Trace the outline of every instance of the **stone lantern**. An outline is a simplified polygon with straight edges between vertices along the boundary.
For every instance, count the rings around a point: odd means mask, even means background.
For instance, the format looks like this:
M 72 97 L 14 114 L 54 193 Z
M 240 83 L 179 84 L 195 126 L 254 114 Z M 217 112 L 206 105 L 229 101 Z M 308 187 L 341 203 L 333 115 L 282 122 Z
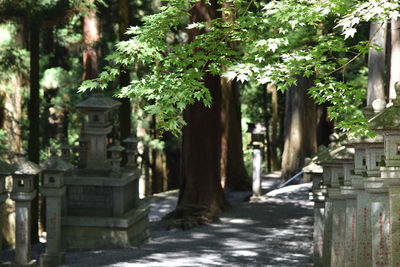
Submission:
M 86 169 L 103 170 L 108 168 L 107 159 L 107 136 L 112 130 L 112 126 L 110 120 L 110 112 L 122 104 L 120 102 L 105 96 L 100 92 L 97 91 L 87 99 L 76 105 L 77 109 L 84 113 L 88 117 L 82 134 L 87 140 Z
M 379 168 L 382 158 L 383 137 L 378 135 L 374 138 L 366 137 L 353 138 L 349 139 L 346 145 L 354 148 L 355 154 L 354 159 L 354 169 L 350 174 L 350 184 L 343 188 L 342 192 L 348 195 L 349 197 L 354 196 L 354 200 L 348 199 L 349 210 L 355 204 L 356 212 L 348 215 L 351 221 L 346 225 L 352 229 L 348 229 L 348 236 L 355 236 L 355 238 L 347 239 L 349 247 L 346 251 L 352 250 L 355 241 L 355 261 L 360 265 L 369 265 L 376 260 L 378 254 L 386 254 L 383 252 L 377 252 L 373 245 L 373 241 L 379 228 L 374 224 L 379 222 L 379 211 L 375 207 L 384 203 L 384 188 L 380 187 L 384 184 L 379 179 Z M 355 223 L 352 221 L 355 215 Z
M 123 141 L 126 145 L 127 162 L 126 166 L 132 167 L 136 167 L 137 166 L 136 159 L 137 151 L 137 147 L 138 141 L 136 137 L 132 135 L 129 136 L 129 137 L 123 140 Z
M 121 155 L 122 151 L 124 151 L 125 148 L 121 146 L 119 141 L 117 140 L 116 139 L 114 143 L 108 150 L 110 153 L 111 151 L 111 158 L 112 168 L 112 172 L 117 173 L 120 171 L 120 166 L 122 159 Z
M 41 165 L 43 169 L 43 176 L 41 193 L 46 199 L 46 224 L 47 240 L 45 253 L 40 256 L 40 266 L 57 266 L 63 264 L 65 261 L 65 254 L 62 248 L 61 240 L 61 204 L 63 195 L 65 194 L 66 188 L 64 184 L 64 175 L 72 170 L 73 166 L 56 156 L 56 152 L 53 150 L 50 158 Z
M 323 254 L 323 243 L 324 221 L 325 195 L 323 194 L 322 185 L 322 175 L 323 171 L 322 167 L 314 161 L 310 160 L 308 164 L 303 168 L 304 173 L 304 177 L 308 177 L 308 180 L 312 181 L 312 188 L 310 193 L 310 200 L 314 202 L 314 216 L 313 239 L 313 262 L 315 266 L 322 266 Z
M 70 162 L 71 160 L 71 147 L 68 143 L 68 140 L 65 138 L 63 138 L 61 142 L 60 151 L 61 149 L 61 159 L 67 162 Z
M 252 174 L 253 181 L 252 185 L 253 193 L 253 198 L 259 198 L 261 195 L 261 177 L 262 153 L 264 145 L 264 135 L 266 131 L 266 126 L 261 123 L 248 123 L 248 130 L 247 132 L 251 133 L 251 146 L 253 149 L 253 176 Z
M 343 146 L 332 150 L 330 153 L 331 158 L 324 160 L 321 164 L 323 168 L 324 183 L 327 187 L 325 206 L 325 221 L 323 239 L 323 266 L 344 266 L 345 258 L 345 244 L 346 224 L 346 195 L 342 194 L 341 187 L 344 186 L 345 176 L 345 171 L 344 164 L 350 164 L 353 160 L 352 156 L 352 151 Z
M 27 161 L 22 157 L 18 159 L 15 165 L 16 170 L 13 175 L 13 189 L 10 195 L 11 199 L 15 201 L 16 217 L 16 239 L 15 258 L 12 266 L 36 266 L 36 261 L 30 259 L 31 233 L 31 201 L 35 198 L 37 191 L 34 187 L 34 177 L 40 173 L 41 171 L 40 167 L 35 163 Z
M 383 182 L 388 188 L 389 194 L 390 223 L 389 227 L 390 253 L 390 266 L 400 266 L 400 235 L 398 234 L 400 231 L 400 154 L 400 96 L 393 101 L 393 105 L 383 110 L 375 116 L 369 121 L 370 127 L 378 133 L 383 135 L 384 139 L 384 161 L 381 165 L 380 169 Z M 400 95 L 400 87 L 397 83 L 396 88 L 396 93 L 398 97 Z

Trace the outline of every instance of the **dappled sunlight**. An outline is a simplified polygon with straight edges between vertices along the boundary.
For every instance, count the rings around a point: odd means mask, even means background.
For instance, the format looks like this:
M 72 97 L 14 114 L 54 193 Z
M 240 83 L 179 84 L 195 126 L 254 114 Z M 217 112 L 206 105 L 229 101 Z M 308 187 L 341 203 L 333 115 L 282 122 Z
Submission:
M 113 266 L 117 267 L 130 266 L 224 266 L 310 266 L 312 259 L 312 238 L 313 210 L 308 199 L 309 185 L 295 187 L 269 198 L 262 202 L 242 202 L 221 215 L 221 222 L 202 226 L 186 231 L 180 229 L 164 230 L 161 218 L 175 208 L 177 199 L 177 191 L 171 195 L 165 194 L 156 196 L 150 203 L 151 207 L 152 229 L 151 237 L 148 243 L 136 248 L 72 252 L 67 253 L 66 258 L 67 266 Z M 235 194 L 231 199 L 238 202 L 246 193 Z

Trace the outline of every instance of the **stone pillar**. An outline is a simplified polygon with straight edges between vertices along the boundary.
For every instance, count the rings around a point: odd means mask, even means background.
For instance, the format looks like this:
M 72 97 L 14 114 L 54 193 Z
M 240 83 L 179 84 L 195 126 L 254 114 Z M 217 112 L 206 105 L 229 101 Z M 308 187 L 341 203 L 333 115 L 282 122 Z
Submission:
M 314 224 L 313 231 L 314 229 L 313 236 L 313 262 L 315 267 L 323 267 L 323 245 L 324 223 L 325 197 L 321 188 L 322 177 L 322 173 L 312 172 L 307 172 L 303 169 L 305 172 L 304 174 L 309 176 L 309 177 L 312 182 L 312 192 L 310 192 L 310 200 L 314 202 Z
M 21 158 L 16 164 L 16 170 L 13 175 L 13 190 L 10 195 L 11 199 L 15 201 L 16 215 L 16 239 L 15 258 L 11 266 L 25 267 L 28 266 L 36 266 L 36 261 L 30 259 L 31 233 L 31 202 L 35 197 L 37 192 L 33 184 L 34 177 L 40 173 L 40 168 L 36 164 L 27 161 Z
M 252 175 L 253 181 L 252 183 L 253 197 L 257 197 L 261 196 L 261 174 L 262 154 L 262 149 L 260 146 L 256 145 L 254 146 L 253 147 L 253 170 Z
M 381 177 L 383 178 L 383 182 L 388 186 L 389 194 L 390 220 L 389 234 L 390 246 L 390 266 L 396 267 L 400 266 L 400 167 L 382 167 L 381 170 L 382 170 Z
M 351 181 L 351 171 L 354 167 L 354 163 L 346 163 L 343 165 L 344 171 L 344 185 L 340 187 L 341 193 L 345 198 L 346 205 L 345 222 L 345 258 L 344 267 L 352 267 L 356 266 L 356 229 L 357 225 L 356 223 L 357 207 L 357 203 L 356 199 L 357 195 L 357 190 L 352 186 Z
M 356 266 L 363 267 L 372 266 L 372 234 L 370 216 L 371 212 L 370 207 L 371 207 L 370 198 L 365 190 L 363 182 L 363 178 L 359 176 L 355 176 L 352 180 L 353 187 L 354 187 L 357 193 L 357 211 L 356 224 L 357 222 L 356 231 L 356 250 L 357 256 L 356 260 L 357 264 Z
M 384 185 L 381 178 L 370 177 L 372 178 L 364 178 L 364 184 L 365 190 L 369 193 L 370 197 L 371 208 L 370 221 L 371 219 L 372 249 L 371 248 L 372 255 L 372 266 L 390 266 L 390 228 L 389 230 L 390 220 L 389 208 L 388 189 Z
M 13 172 L 13 170 L 12 166 L 7 164 L 7 163 L 0 161 L 0 208 L 1 210 L 4 203 L 8 196 L 8 192 L 6 191 L 5 184 L 5 178 Z M 1 219 L 0 221 L 0 251 L 1 251 L 3 239 L 2 241 L 2 235 L 1 233 L 3 225 Z M 1 262 L 1 257 L 0 260 Z
M 65 263 L 65 253 L 62 247 L 61 228 L 61 204 L 63 195 L 65 194 L 66 188 L 64 184 L 64 174 L 70 171 L 73 167 L 72 165 L 64 161 L 60 158 L 56 157 L 55 151 L 52 151 L 52 157 L 43 163 L 42 168 L 44 169 L 43 176 L 41 193 L 46 199 L 46 224 L 47 240 L 45 253 L 40 256 L 40 266 L 47 267 L 57 266 Z

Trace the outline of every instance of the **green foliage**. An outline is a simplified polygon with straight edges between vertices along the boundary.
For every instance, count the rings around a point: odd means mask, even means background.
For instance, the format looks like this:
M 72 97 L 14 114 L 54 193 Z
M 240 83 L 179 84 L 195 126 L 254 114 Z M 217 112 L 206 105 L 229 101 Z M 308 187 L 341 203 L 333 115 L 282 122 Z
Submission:
M 118 66 L 131 66 L 137 62 L 147 65 L 148 73 L 143 77 L 135 80 L 128 86 L 119 91 L 116 95 L 145 99 L 149 103 L 145 109 L 151 114 L 156 114 L 160 122 L 159 127 L 178 133 L 184 124 L 181 113 L 187 106 L 197 101 L 201 101 L 208 107 L 211 102 L 209 91 L 203 84 L 205 74 L 220 75 L 243 82 L 254 81 L 259 84 L 275 83 L 280 91 L 296 84 L 296 77 L 300 75 L 314 78 L 315 86 L 308 92 L 319 103 L 327 102 L 331 104 L 329 109 L 331 118 L 339 120 L 338 126 L 355 134 L 370 134 L 366 122 L 359 109 L 366 91 L 347 81 L 345 72 L 349 65 L 368 52 L 371 44 L 367 41 L 352 42 L 349 38 L 354 36 L 361 22 L 386 18 L 398 15 L 399 4 L 386 0 L 369 0 L 359 1 L 337 0 L 326 1 L 312 0 L 287 0 L 263 2 L 238 0 L 224 1 L 231 6 L 220 10 L 227 15 L 235 15 L 235 20 L 224 20 L 218 18 L 205 22 L 200 22 L 184 26 L 187 22 L 189 8 L 197 1 L 191 0 L 169 0 L 159 13 L 145 17 L 142 27 L 134 27 L 129 30 L 130 39 L 119 43 L 114 54 L 109 58 L 114 65 L 107 67 L 98 79 L 85 82 L 80 88 L 80 92 L 99 86 L 104 89 L 118 76 Z M 169 35 L 178 35 L 184 28 L 188 31 L 198 30 L 202 33 L 190 42 L 170 40 Z M 240 53 L 231 47 L 232 42 L 238 44 Z

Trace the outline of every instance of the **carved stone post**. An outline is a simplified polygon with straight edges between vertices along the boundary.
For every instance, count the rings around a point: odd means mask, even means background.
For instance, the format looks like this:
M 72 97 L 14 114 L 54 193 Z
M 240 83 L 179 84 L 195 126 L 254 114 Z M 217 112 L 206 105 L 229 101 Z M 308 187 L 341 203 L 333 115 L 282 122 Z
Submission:
M 31 202 L 38 192 L 34 187 L 33 181 L 34 177 L 40 173 L 41 171 L 40 167 L 34 163 L 27 161 L 21 157 L 15 165 L 16 169 L 13 175 L 13 190 L 10 195 L 11 199 L 15 201 L 16 211 L 16 238 L 15 259 L 11 266 L 21 267 L 32 266 L 36 266 L 36 261 L 30 259 L 31 233 Z
M 61 205 L 62 197 L 65 193 L 66 189 L 64 183 L 64 174 L 72 169 L 72 165 L 64 161 L 60 158 L 56 157 L 54 150 L 51 157 L 40 166 L 43 168 L 43 176 L 41 193 L 46 199 L 46 223 L 47 241 L 45 253 L 40 256 L 40 266 L 46 267 L 57 266 L 65 263 L 65 253 L 62 248 L 61 240 Z

